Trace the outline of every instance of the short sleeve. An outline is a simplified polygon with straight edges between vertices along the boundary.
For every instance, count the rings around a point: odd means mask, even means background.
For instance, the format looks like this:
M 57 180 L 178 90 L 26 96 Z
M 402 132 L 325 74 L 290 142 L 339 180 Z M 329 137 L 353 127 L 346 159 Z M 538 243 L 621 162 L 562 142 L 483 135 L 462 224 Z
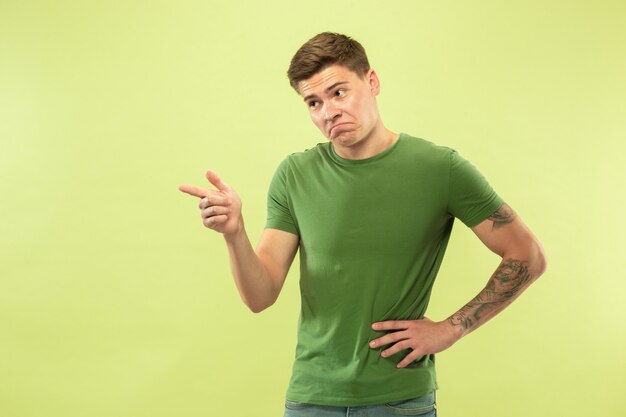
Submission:
M 503 201 L 492 188 L 483 175 L 479 172 L 475 166 L 461 156 L 455 151 L 451 149 L 450 158 L 450 178 L 449 189 L 448 210 L 451 215 L 458 218 L 468 227 L 472 227 L 480 223 L 486 219 L 491 215 L 502 205 Z
M 267 200 L 267 219 L 265 228 L 276 229 L 299 235 L 298 228 L 291 209 L 287 184 L 289 161 L 287 157 L 279 166 L 274 174 L 269 188 Z

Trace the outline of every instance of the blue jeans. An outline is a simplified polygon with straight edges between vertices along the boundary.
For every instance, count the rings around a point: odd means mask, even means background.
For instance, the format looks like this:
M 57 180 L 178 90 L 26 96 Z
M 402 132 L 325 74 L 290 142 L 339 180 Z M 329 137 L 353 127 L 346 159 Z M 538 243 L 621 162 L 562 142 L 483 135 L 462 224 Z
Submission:
M 423 396 L 407 400 L 375 405 L 350 407 L 325 406 L 294 402 L 290 401 L 285 401 L 285 412 L 284 417 L 368 417 L 411 416 L 436 417 L 436 404 L 435 395 L 434 391 Z

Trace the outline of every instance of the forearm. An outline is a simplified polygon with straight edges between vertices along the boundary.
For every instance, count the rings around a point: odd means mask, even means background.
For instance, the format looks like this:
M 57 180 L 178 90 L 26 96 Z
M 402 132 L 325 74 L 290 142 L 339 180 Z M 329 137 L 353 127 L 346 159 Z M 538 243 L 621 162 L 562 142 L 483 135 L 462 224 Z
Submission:
M 201 211 L 201 216 L 204 226 L 222 234 L 225 239 L 229 254 L 231 269 L 237 288 L 244 303 L 254 312 L 258 312 L 272 305 L 277 298 L 297 248 L 298 238 L 285 232 L 274 231 L 270 233 L 266 228 L 262 234 L 259 251 L 254 250 L 246 233 L 241 212 L 242 204 L 238 194 L 212 171 L 207 171 L 206 177 L 218 190 L 214 190 L 188 185 L 180 185 L 179 189 L 188 194 L 200 198 L 198 205 Z
M 462 337 L 479 327 L 507 307 L 535 280 L 545 271 L 547 263 L 544 251 L 539 242 L 508 205 L 502 204 L 498 211 L 472 229 L 487 247 L 502 258 L 501 263 L 492 275 L 484 289 L 472 300 L 446 320 L 434 322 L 426 318 L 419 320 L 393 320 L 373 323 L 372 328 L 376 331 L 390 331 L 385 335 L 370 342 L 370 348 L 392 345 L 380 353 L 385 358 L 409 347 L 411 351 L 397 366 L 401 368 L 407 366 L 417 358 L 426 354 L 441 352 L 451 346 Z
M 259 312 L 272 305 L 277 298 L 278 292 L 274 285 L 266 268 L 255 252 L 247 235 L 243 225 L 239 231 L 231 235 L 224 235 L 225 240 L 229 254 L 231 269 L 236 286 L 244 303 L 254 312 Z
M 541 256 L 532 257 L 504 257 L 502 261 L 489 280 L 485 288 L 473 299 L 447 319 L 459 339 L 479 327 L 507 307 L 537 278 L 543 273 L 544 266 Z

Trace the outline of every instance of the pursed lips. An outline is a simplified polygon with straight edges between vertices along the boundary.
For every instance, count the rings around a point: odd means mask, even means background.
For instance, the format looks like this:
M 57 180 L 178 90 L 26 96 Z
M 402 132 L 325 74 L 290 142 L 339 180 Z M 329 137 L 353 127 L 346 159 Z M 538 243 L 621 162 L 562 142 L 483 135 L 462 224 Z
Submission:
M 329 133 L 332 133 L 336 128 L 350 124 L 351 123 L 346 122 L 342 122 L 344 123 L 341 123 L 331 126 L 329 130 Z

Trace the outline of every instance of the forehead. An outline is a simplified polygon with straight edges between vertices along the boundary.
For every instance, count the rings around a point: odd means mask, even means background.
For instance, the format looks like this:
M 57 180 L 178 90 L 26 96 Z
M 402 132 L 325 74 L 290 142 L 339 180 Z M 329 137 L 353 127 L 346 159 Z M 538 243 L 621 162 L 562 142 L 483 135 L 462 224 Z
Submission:
M 303 96 L 314 94 L 318 94 L 322 92 L 328 87 L 340 82 L 344 82 L 353 83 L 361 78 L 355 73 L 346 67 L 341 65 L 331 65 L 318 72 L 309 78 L 298 83 L 298 91 Z

